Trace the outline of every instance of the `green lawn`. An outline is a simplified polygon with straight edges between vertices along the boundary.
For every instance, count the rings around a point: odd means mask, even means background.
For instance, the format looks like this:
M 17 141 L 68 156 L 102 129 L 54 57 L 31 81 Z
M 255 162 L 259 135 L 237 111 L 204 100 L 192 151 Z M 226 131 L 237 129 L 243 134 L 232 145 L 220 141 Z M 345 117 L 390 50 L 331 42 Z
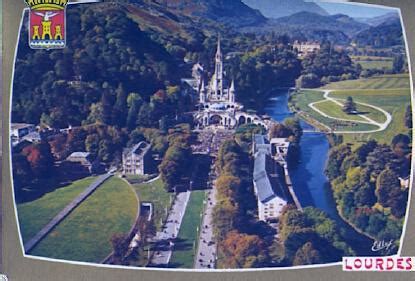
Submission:
M 135 221 L 139 203 L 133 189 L 130 185 L 121 179 L 114 177 L 107 181 L 79 206 L 44 239 L 34 248 L 30 254 L 34 255 L 67 260 L 90 262 L 99 262 L 107 256 L 112 250 L 110 240 L 113 235 L 117 233 L 128 233 Z
M 320 103 L 314 105 L 315 107 L 325 113 L 331 117 L 344 119 L 352 121 L 365 121 L 363 118 L 357 115 L 350 114 L 346 114 L 342 109 L 342 107 L 338 104 L 330 100 L 327 100 Z
M 158 231 L 160 230 L 162 225 L 161 220 L 166 218 L 166 209 L 169 210 L 172 200 L 172 194 L 168 193 L 164 188 L 164 184 L 161 179 L 159 179 L 151 183 L 137 184 L 133 185 L 139 197 L 142 202 L 149 202 L 153 203 L 153 220 L 155 224 Z
M 34 201 L 17 205 L 17 208 L 21 233 L 23 241 L 26 242 L 30 239 L 37 233 L 67 205 L 88 187 L 95 179 L 95 177 L 91 177 L 76 181 L 69 185 L 55 190 Z
M 198 244 L 199 232 L 201 224 L 201 214 L 203 213 L 204 207 L 203 200 L 204 202 L 206 193 L 203 191 L 192 191 L 186 210 L 182 223 L 178 236 L 178 243 L 176 243 L 172 256 L 170 264 L 174 267 L 181 268 L 194 268 L 194 263 L 195 254 Z
M 352 96 L 355 101 L 366 103 L 381 107 L 383 109 L 392 114 L 393 120 L 386 130 L 377 133 L 369 134 L 364 134 L 360 136 L 346 136 L 348 141 L 365 140 L 372 138 L 385 143 L 390 143 L 394 136 L 400 133 L 408 133 L 408 129 L 404 125 L 404 117 L 406 108 L 410 103 L 410 89 L 386 89 L 382 90 L 361 90 L 355 91 L 347 90 L 332 92 L 330 97 L 341 98 L 345 99 L 348 96 Z
M 349 122 L 345 121 L 339 121 L 329 118 L 323 116 L 308 106 L 310 103 L 324 100 L 324 93 L 320 91 L 306 90 L 300 92 L 293 96 L 291 101 L 297 109 L 298 108 L 314 119 L 338 131 L 353 131 L 374 130 L 379 127 L 373 125 L 367 124 L 354 123 L 353 121 Z M 337 105 L 332 105 L 334 106 L 328 110 L 336 111 L 335 115 L 345 114 L 341 112 L 341 107 Z M 315 106 L 320 109 L 319 105 L 323 104 L 323 107 L 330 107 L 328 103 L 326 106 L 323 102 Z M 350 115 L 346 115 L 350 118 L 344 118 L 347 119 L 351 119 Z M 360 118 L 357 116 L 353 116 L 353 118 Z M 326 113 L 330 116 L 332 114 Z
M 365 79 L 352 80 L 342 81 L 331 83 L 324 86 L 323 89 L 337 89 L 341 90 L 346 89 L 404 89 L 410 88 L 410 80 L 408 74 L 397 74 L 395 75 L 385 75 L 377 77 L 373 77 Z
M 359 64 L 361 65 L 363 69 L 392 69 L 393 67 L 393 58 L 389 57 L 379 57 L 359 56 L 353 56 L 352 58 L 354 62 Z
M 315 105 L 318 109 L 333 117 L 345 119 L 353 121 L 367 121 L 367 120 L 357 115 L 350 115 L 343 112 L 342 107 L 338 104 L 332 101 L 324 101 L 324 102 L 316 104 Z M 383 123 L 387 121 L 386 115 L 382 112 L 371 107 L 365 105 L 357 104 L 357 111 L 362 115 L 366 116 L 374 121 L 379 123 Z M 343 104 L 346 101 L 343 99 L 338 99 L 339 102 Z

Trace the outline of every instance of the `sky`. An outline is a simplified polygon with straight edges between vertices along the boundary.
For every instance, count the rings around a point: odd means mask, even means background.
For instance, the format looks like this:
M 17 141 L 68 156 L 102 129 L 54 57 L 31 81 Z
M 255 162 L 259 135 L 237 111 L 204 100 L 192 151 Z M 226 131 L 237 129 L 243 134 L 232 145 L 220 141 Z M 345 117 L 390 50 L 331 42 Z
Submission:
M 380 16 L 397 10 L 385 8 L 380 8 L 377 6 L 373 6 L 361 5 L 354 3 L 345 3 L 347 4 L 336 3 L 336 1 L 332 1 L 328 0 L 329 1 L 311 0 L 304 0 L 310 2 L 315 2 L 326 10 L 330 14 L 345 14 L 352 17 L 359 18 L 368 18 Z

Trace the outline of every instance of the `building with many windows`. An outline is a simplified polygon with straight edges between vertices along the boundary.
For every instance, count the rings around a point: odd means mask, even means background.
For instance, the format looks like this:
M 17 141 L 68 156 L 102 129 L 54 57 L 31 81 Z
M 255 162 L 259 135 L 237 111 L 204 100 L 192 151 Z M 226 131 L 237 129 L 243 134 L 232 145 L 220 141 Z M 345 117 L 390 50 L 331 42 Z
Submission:
M 130 175 L 141 175 L 150 174 L 152 171 L 152 156 L 150 152 L 151 150 L 151 145 L 143 141 L 137 144 L 130 148 L 124 149 L 122 159 L 123 170 L 123 174 Z
M 255 160 L 254 164 L 253 181 L 255 193 L 257 197 L 258 211 L 258 219 L 264 221 L 274 221 L 278 219 L 282 212 L 284 207 L 289 203 L 289 197 L 285 185 L 284 171 L 280 164 L 272 158 L 272 146 L 263 135 L 254 135 L 253 146 L 252 150 Z

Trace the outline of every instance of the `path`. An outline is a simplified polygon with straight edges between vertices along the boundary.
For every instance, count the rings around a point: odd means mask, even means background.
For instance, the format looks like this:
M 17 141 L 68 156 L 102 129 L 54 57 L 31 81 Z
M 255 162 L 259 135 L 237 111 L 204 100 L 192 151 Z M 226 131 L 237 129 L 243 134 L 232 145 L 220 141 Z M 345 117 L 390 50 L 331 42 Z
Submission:
M 358 114 L 356 115 L 366 120 L 366 121 L 353 120 L 340 118 L 331 116 L 322 111 L 318 109 L 315 105 L 324 102 L 329 101 L 333 102 L 343 108 L 343 104 L 339 101 L 346 101 L 342 99 L 336 99 L 329 96 L 329 94 L 334 90 L 324 90 L 324 100 L 319 101 L 308 104 L 308 106 L 321 115 L 327 118 L 337 120 L 357 123 L 374 125 L 380 128 L 373 130 L 351 131 L 335 131 L 332 133 L 341 134 L 349 134 L 364 133 L 373 133 L 382 131 L 386 129 L 392 121 L 392 117 L 390 113 L 379 107 L 370 104 L 359 102 L 354 103 L 359 104 L 365 106 L 370 107 L 383 113 L 386 117 L 386 122 L 382 123 L 377 122 L 370 118 L 362 114 Z
M 62 221 L 77 207 L 84 201 L 100 186 L 108 179 L 114 175 L 112 173 L 108 173 L 98 177 L 94 182 L 69 204 L 61 211 L 44 227 L 32 238 L 26 243 L 24 245 L 25 252 L 28 253 L 55 227 Z
M 170 211 L 168 215 L 166 223 L 163 226 L 162 231 L 158 232 L 153 240 L 156 244 L 157 249 L 154 253 L 151 259 L 151 265 L 162 265 L 166 266 L 169 264 L 172 254 L 172 250 L 174 246 L 173 240 L 177 238 L 183 218 L 190 196 L 190 191 L 178 193 L 174 201 Z
M 197 251 L 195 259 L 194 266 L 197 269 L 211 269 L 215 268 L 215 264 L 217 255 L 217 246 L 214 240 L 213 227 L 213 210 L 216 204 L 216 188 L 212 188 L 212 190 L 208 191 L 208 195 L 205 204 L 205 208 L 202 223 L 200 227 L 200 233 Z

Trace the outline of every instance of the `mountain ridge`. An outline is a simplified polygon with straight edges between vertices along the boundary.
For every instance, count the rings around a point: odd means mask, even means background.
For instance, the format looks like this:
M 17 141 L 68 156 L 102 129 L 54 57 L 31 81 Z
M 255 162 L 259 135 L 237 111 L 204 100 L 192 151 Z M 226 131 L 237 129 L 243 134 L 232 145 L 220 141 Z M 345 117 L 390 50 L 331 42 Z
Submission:
M 307 11 L 315 13 L 321 15 L 330 15 L 324 9 L 315 3 L 311 2 L 305 2 L 302 0 L 242 0 L 244 3 L 254 9 L 258 9 L 264 16 L 268 18 L 275 19 L 283 17 L 292 15 L 302 11 Z

